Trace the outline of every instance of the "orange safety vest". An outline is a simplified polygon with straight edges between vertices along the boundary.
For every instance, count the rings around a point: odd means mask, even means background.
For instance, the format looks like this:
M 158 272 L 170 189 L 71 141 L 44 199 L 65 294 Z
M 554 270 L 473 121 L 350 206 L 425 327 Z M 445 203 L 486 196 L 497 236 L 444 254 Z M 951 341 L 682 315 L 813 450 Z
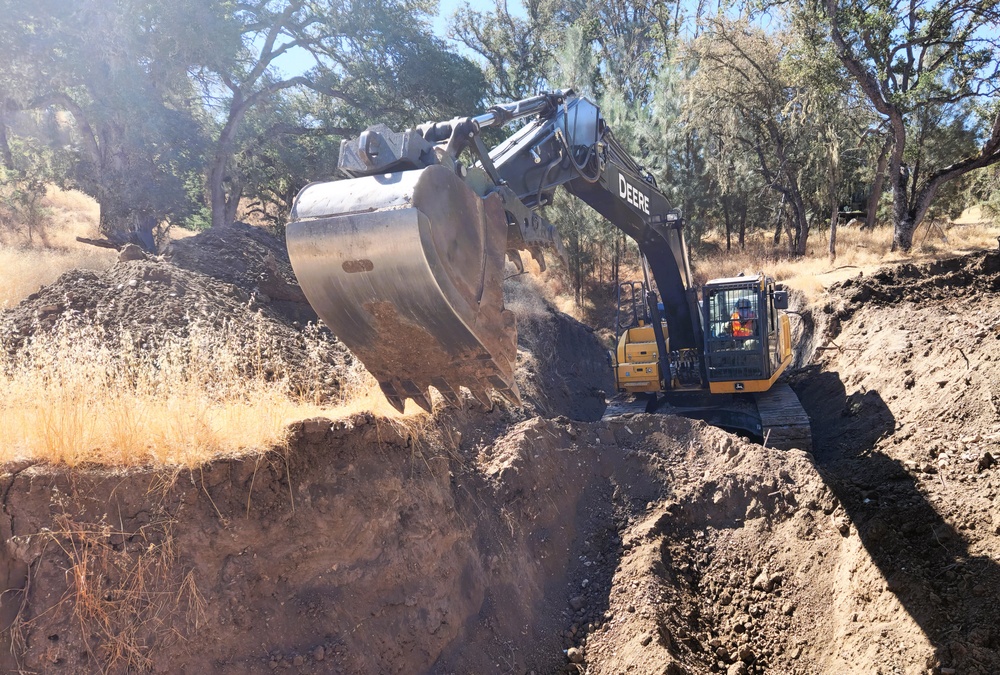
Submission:
M 738 311 L 734 311 L 731 316 L 732 326 L 732 335 L 735 337 L 749 337 L 753 335 L 753 318 L 741 319 Z

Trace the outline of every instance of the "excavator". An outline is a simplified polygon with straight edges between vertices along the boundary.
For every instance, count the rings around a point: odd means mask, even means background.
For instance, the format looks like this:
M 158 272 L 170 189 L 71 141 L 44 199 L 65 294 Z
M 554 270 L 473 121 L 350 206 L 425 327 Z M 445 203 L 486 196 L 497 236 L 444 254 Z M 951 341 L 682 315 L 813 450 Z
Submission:
M 407 398 L 429 411 L 431 386 L 449 403 L 458 403 L 462 387 L 489 408 L 491 390 L 516 405 L 520 399 L 515 380 L 516 318 L 502 304 L 505 259 L 523 273 L 523 252 L 545 269 L 545 251 L 566 258 L 558 231 L 540 213 L 561 186 L 636 242 L 643 262 L 644 280 L 620 285 L 616 348 L 611 359 L 618 392 L 641 398 L 643 410 L 679 413 L 745 433 L 774 446 L 809 448 L 809 421 L 791 389 L 775 382 L 792 359 L 787 294 L 764 274 L 712 280 L 699 289 L 694 286 L 680 211 L 672 207 L 652 176 L 620 145 L 596 104 L 568 89 L 491 107 L 483 115 L 431 122 L 397 133 L 380 124 L 341 144 L 338 168 L 347 178 L 307 184 L 295 199 L 286 233 L 290 261 L 304 292 L 317 314 L 377 379 L 385 398 L 402 412 Z M 519 130 L 491 149 L 484 142 L 484 131 L 522 120 Z

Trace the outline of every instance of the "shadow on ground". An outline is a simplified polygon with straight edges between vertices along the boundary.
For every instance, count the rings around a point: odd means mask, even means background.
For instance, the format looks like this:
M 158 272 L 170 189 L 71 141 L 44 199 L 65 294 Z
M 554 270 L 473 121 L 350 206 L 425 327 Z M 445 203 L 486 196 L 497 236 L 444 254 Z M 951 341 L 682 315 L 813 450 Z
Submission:
M 880 439 L 896 433 L 896 420 L 877 391 L 849 395 L 836 372 L 823 372 L 815 366 L 798 375 L 793 384 L 813 423 L 815 458 L 823 476 L 855 524 L 865 548 L 885 578 L 887 585 L 933 644 L 938 665 L 962 673 L 1000 673 L 1000 631 L 996 623 L 1000 604 L 1000 566 L 988 557 L 971 555 L 966 537 L 944 518 L 935 504 L 941 497 L 929 496 L 925 481 L 938 481 L 944 490 L 962 490 L 961 484 L 948 483 L 940 474 L 921 474 L 918 479 L 898 461 L 876 449 Z

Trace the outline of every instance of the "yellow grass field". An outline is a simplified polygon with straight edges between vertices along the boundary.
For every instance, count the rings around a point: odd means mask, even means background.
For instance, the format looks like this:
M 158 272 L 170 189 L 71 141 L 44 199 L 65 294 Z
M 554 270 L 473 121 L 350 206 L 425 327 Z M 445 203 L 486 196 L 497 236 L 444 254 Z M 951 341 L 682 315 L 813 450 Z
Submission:
M 115 261 L 117 252 L 76 242 L 76 236 L 96 238 L 99 214 L 97 203 L 82 193 L 50 187 L 41 205 L 47 213 L 47 225 L 42 228 L 33 245 L 29 246 L 23 238 L 8 236 L 0 239 L 0 308 L 11 307 L 40 287 L 54 281 L 63 273 L 71 269 L 105 269 Z
M 273 381 L 262 372 L 247 373 L 240 368 L 242 354 L 223 329 L 193 326 L 189 338 L 170 341 L 154 353 L 130 346 L 110 346 L 119 340 L 107 340 L 98 328 L 64 325 L 52 333 L 35 336 L 27 347 L 12 354 L 0 339 L 0 462 L 28 458 L 72 465 L 88 462 L 122 466 L 146 464 L 196 466 L 215 456 L 246 451 L 267 451 L 284 444 L 289 422 L 317 416 L 336 418 L 366 410 L 405 426 L 419 425 L 425 414 L 411 403 L 401 415 L 386 402 L 373 378 L 357 364 L 342 381 L 343 395 L 326 407 L 312 403 L 309 396 L 294 396 L 284 381 Z
M 75 237 L 98 238 L 99 207 L 93 199 L 81 192 L 49 187 L 41 205 L 46 214 L 45 223 L 29 244 L 23 236 L 13 236 L 0 232 L 0 302 L 0 309 L 11 307 L 40 287 L 53 282 L 63 273 L 72 269 L 106 269 L 116 261 L 116 251 L 78 242 Z M 170 235 L 173 240 L 192 236 L 193 232 L 179 228 L 171 228 Z
M 914 246 L 909 253 L 891 252 L 892 230 L 888 227 L 879 227 L 872 231 L 841 227 L 837 233 L 837 256 L 832 261 L 828 255 L 828 232 L 814 231 L 809 235 L 809 255 L 799 258 L 791 257 L 784 248 L 774 249 L 768 236 L 758 232 L 750 238 L 744 250 L 721 251 L 697 258 L 694 271 L 696 283 L 701 284 L 710 279 L 763 272 L 793 288 L 803 291 L 813 299 L 820 294 L 830 283 L 873 271 L 881 265 L 906 261 L 922 261 L 997 247 L 1000 228 L 990 222 L 981 220 L 964 224 L 922 223 L 914 235 Z M 715 242 L 724 250 L 725 241 Z

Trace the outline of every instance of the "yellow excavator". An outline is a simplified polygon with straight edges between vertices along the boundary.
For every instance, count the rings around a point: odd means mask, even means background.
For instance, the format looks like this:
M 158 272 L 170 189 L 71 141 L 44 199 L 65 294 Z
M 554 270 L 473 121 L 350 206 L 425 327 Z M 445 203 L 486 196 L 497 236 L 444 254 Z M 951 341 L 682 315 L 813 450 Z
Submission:
M 712 280 L 699 291 L 693 284 L 680 211 L 673 209 L 653 178 L 621 147 L 595 104 L 566 89 L 492 107 L 482 115 L 426 124 L 397 133 L 380 124 L 341 144 L 338 167 L 347 179 L 308 184 L 296 198 L 286 232 L 289 255 L 298 280 L 317 314 L 374 375 L 389 402 L 401 411 L 407 398 L 429 410 L 429 386 L 450 402 L 457 402 L 462 386 L 489 407 L 491 389 L 515 404 L 520 400 L 514 378 L 516 318 L 503 305 L 502 287 L 505 256 L 522 272 L 521 253 L 528 252 L 544 270 L 546 250 L 566 257 L 557 231 L 539 213 L 560 186 L 581 200 L 638 243 L 647 278 L 622 285 L 619 296 L 618 341 L 612 364 L 618 391 L 645 397 L 644 409 L 677 412 L 748 433 L 773 445 L 809 447 L 808 419 L 791 390 L 774 382 L 792 359 L 786 294 L 764 275 Z M 515 120 L 527 120 L 519 130 L 493 149 L 486 148 L 481 130 L 505 125 Z

